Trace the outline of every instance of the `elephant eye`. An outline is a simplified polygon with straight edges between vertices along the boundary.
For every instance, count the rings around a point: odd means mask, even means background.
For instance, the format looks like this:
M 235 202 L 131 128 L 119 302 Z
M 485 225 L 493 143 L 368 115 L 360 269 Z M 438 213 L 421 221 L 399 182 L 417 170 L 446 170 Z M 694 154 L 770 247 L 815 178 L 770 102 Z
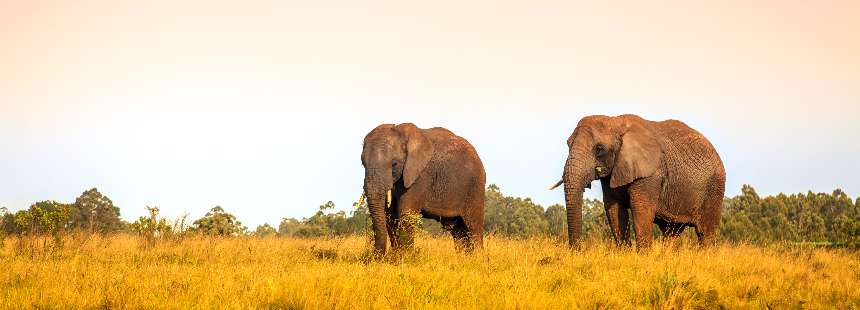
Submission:
M 597 156 L 601 156 L 604 155 L 605 151 L 605 149 L 603 145 L 599 144 L 595 146 L 595 152 Z

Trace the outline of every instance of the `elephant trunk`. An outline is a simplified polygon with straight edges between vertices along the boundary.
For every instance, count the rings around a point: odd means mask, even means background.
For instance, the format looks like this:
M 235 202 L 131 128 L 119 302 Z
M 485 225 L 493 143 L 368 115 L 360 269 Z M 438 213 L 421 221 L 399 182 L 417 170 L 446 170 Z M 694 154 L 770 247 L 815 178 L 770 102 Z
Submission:
M 386 217 L 387 197 L 387 193 L 391 186 L 390 182 L 386 182 L 384 175 L 390 176 L 390 172 L 377 171 L 376 169 L 367 169 L 365 179 L 364 191 L 367 198 L 368 207 L 372 222 L 374 234 L 375 251 L 380 254 L 385 254 L 387 251 L 389 237 Z
M 564 177 L 563 178 L 564 182 L 565 198 L 567 215 L 568 233 L 569 243 L 572 248 L 579 248 L 582 231 L 582 202 L 584 189 L 593 179 L 593 174 L 588 173 L 588 166 L 585 162 L 585 153 L 580 150 L 582 148 L 572 149 L 570 155 L 565 165 Z
M 382 254 L 386 253 L 388 244 L 388 237 L 385 210 L 384 210 L 386 203 L 386 192 L 380 193 L 368 193 L 367 196 L 368 206 L 371 217 L 374 234 L 374 239 L 375 249 L 378 253 Z

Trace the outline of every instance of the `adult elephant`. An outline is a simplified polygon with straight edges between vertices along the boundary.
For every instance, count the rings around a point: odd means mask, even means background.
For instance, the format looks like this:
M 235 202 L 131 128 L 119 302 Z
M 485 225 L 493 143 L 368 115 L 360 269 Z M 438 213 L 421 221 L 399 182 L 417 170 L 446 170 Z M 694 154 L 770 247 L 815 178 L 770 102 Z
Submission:
M 472 145 L 463 138 L 444 128 L 421 129 L 410 123 L 397 125 L 384 124 L 377 127 L 365 136 L 361 158 L 365 171 L 364 190 L 372 220 L 375 237 L 375 250 L 385 254 L 389 240 L 393 248 L 411 246 L 416 221 L 407 219 L 421 216 L 439 220 L 444 228 L 451 232 L 459 247 L 467 251 L 482 247 L 485 192 L 485 173 L 481 160 Z
M 602 187 L 607 219 L 617 244 L 627 244 L 629 239 L 628 208 L 632 215 L 637 247 L 641 249 L 649 247 L 652 241 L 651 224 L 656 223 L 667 237 L 676 237 L 688 226 L 694 226 L 701 245 L 713 245 L 719 227 L 726 177 L 722 161 L 711 143 L 701 134 L 680 121 L 670 120 L 657 122 L 646 120 L 634 115 L 622 115 L 617 117 L 599 116 L 588 116 L 581 120 L 567 141 L 569 152 L 562 179 L 554 188 L 564 183 L 569 241 L 571 246 L 578 247 L 581 233 L 583 192 L 593 180 L 600 180 Z

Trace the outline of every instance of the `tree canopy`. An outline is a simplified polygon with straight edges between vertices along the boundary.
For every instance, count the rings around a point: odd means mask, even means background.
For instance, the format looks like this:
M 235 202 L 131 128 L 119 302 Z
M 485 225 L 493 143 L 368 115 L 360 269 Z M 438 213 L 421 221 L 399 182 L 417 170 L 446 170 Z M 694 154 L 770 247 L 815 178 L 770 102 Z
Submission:
M 75 201 L 74 206 L 75 206 L 70 223 L 72 228 L 86 229 L 91 232 L 106 233 L 113 232 L 122 229 L 123 225 L 120 219 L 120 209 L 114 205 L 110 198 L 100 193 L 95 187 L 82 193 Z
M 70 204 L 49 200 L 35 203 L 25 210 L 21 210 L 14 213 L 1 212 L 0 228 L 7 234 L 53 234 L 65 231 L 77 230 L 105 234 L 120 231 L 125 228 L 125 224 L 119 217 L 120 211 L 107 196 L 102 195 L 95 187 L 82 193 L 74 202 Z
M 733 241 L 745 241 L 755 243 L 768 243 L 778 241 L 811 242 L 825 242 L 860 246 L 860 199 L 853 201 L 839 188 L 829 194 L 811 192 L 786 195 L 781 193 L 775 196 L 760 197 L 752 186 L 744 184 L 741 195 L 725 199 L 720 233 L 722 238 Z
M 195 221 L 190 229 L 191 232 L 207 235 L 226 236 L 236 236 L 246 234 L 247 228 L 231 214 L 226 212 L 221 206 L 215 206 L 203 217 Z
M 273 227 L 267 223 L 263 223 L 265 224 L 260 225 L 255 229 L 254 234 L 255 236 L 262 237 L 266 237 L 273 236 L 277 235 L 277 232 L 274 227 Z
M 331 212 L 336 206 L 332 201 L 329 201 L 319 206 L 319 210 L 311 217 L 300 220 L 289 218 L 284 218 L 279 225 L 279 233 L 283 235 L 302 237 L 314 237 L 355 234 L 363 232 L 365 227 L 369 221 L 369 212 L 365 203 L 360 206 L 353 205 L 357 208 L 348 216 L 345 211 Z

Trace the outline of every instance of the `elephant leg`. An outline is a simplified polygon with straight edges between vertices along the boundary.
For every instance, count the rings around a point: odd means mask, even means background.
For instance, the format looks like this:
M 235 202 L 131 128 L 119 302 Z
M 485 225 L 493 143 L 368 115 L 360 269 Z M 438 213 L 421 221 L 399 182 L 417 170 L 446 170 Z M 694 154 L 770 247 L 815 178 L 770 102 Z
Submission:
M 706 247 L 713 246 L 716 241 L 716 236 L 718 232 L 722 215 L 723 203 L 725 188 L 725 177 L 722 173 L 713 176 L 708 185 L 708 187 L 702 208 L 702 215 L 696 225 L 696 232 L 701 246 Z
M 403 248 L 411 248 L 414 243 L 414 232 L 417 225 L 421 218 L 420 213 L 412 211 L 406 208 L 400 208 L 397 229 L 397 235 L 398 245 Z
M 385 211 L 386 215 L 386 219 L 388 235 L 392 250 L 395 249 L 399 246 L 397 238 L 397 234 L 398 225 L 399 221 L 397 215 L 393 210 L 395 208 L 387 208 Z
M 603 196 L 605 208 L 605 213 L 610 231 L 617 246 L 629 245 L 629 223 L 628 212 L 629 206 L 624 202 L 628 199 L 623 191 L 611 188 L 608 180 L 601 180 L 603 191 Z
M 462 218 L 457 218 L 451 230 L 451 234 L 455 242 L 456 247 L 458 251 L 463 251 L 470 252 L 469 231 Z
M 680 237 L 687 225 L 678 223 L 674 223 L 670 225 L 670 230 L 668 234 L 664 233 L 665 234 L 670 238 L 674 239 Z
M 618 202 L 610 201 L 604 197 L 605 203 L 605 213 L 610 232 L 617 246 L 621 246 L 620 228 L 619 217 L 619 209 L 621 209 Z
M 715 224 L 712 220 L 712 222 L 706 222 L 695 226 L 696 234 L 698 238 L 700 246 L 705 247 L 709 247 L 715 244 L 716 237 L 716 233 L 719 223 L 718 219 Z
M 632 211 L 633 215 L 633 224 L 636 240 L 637 250 L 642 250 L 650 248 L 653 239 L 652 228 L 654 213 L 653 207 L 646 206 L 634 207 Z
M 449 232 L 453 231 L 454 228 L 457 221 L 457 219 L 455 218 L 440 218 L 439 220 L 441 225 L 444 230 Z
M 624 246 L 632 246 L 630 238 L 630 210 L 629 206 L 623 206 L 619 208 L 618 213 L 619 233 L 620 243 Z
M 686 224 L 674 223 L 660 219 L 656 219 L 655 222 L 658 226 L 663 235 L 664 239 L 668 242 L 673 242 L 679 237 L 686 227 Z
M 641 182 L 635 183 L 630 187 L 629 191 L 630 195 L 631 211 L 633 218 L 633 225 L 636 236 L 637 250 L 641 251 L 650 248 L 653 237 L 652 229 L 655 218 L 655 214 L 658 203 L 659 192 L 661 182 L 655 179 L 642 179 Z
M 621 203 L 613 201 L 605 210 L 605 211 L 610 229 L 617 246 L 630 246 L 629 233 L 629 214 L 627 209 Z
M 717 214 L 721 213 L 722 201 L 720 201 L 720 206 L 714 206 L 709 209 L 706 209 L 706 214 L 695 227 L 700 246 L 707 247 L 714 245 L 720 222 L 720 216 Z M 712 213 L 714 214 L 707 214 Z
M 482 217 L 478 217 L 474 218 L 470 217 L 463 220 L 467 230 L 467 245 L 465 249 L 468 253 L 476 249 L 483 249 L 483 226 Z

